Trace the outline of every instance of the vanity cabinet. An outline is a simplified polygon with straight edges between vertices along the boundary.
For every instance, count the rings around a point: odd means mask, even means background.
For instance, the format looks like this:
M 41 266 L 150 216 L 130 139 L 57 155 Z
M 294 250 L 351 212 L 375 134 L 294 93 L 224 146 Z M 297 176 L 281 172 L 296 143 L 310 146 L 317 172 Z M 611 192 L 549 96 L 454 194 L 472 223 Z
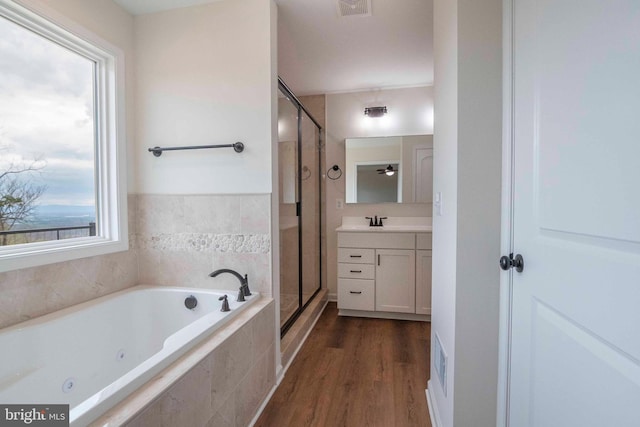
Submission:
M 416 300 L 415 285 L 415 250 L 402 250 L 376 249 L 377 263 L 375 273 L 375 307 L 376 311 L 380 311 L 404 313 L 415 313 L 415 304 Z
M 338 308 L 341 314 L 375 317 L 390 317 L 425 320 L 431 311 L 431 233 L 393 232 L 348 232 L 338 231 Z

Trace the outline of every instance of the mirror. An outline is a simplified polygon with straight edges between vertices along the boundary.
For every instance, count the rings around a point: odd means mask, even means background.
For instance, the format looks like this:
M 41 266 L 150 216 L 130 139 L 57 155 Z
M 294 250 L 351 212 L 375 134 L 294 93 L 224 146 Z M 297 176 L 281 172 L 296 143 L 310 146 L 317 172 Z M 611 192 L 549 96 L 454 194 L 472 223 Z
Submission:
M 359 138 L 349 138 L 345 140 L 345 193 L 346 203 L 432 203 L 433 173 L 433 140 L 432 135 L 414 135 L 408 136 Z

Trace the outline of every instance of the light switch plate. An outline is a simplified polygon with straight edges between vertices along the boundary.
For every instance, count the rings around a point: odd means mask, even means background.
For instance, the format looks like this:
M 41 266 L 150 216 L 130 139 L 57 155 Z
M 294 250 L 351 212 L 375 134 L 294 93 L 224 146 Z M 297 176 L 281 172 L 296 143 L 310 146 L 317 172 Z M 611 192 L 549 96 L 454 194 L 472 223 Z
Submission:
M 442 193 L 440 192 L 436 192 L 434 200 L 434 206 L 436 211 L 436 215 L 441 216 L 443 215 L 443 206 Z

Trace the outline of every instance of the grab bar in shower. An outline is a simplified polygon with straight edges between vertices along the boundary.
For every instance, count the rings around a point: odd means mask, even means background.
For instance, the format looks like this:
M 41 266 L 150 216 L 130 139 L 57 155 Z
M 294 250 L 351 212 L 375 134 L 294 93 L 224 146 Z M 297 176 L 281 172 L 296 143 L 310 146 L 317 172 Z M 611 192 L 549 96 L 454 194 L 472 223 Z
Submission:
M 161 156 L 163 151 L 187 150 L 200 149 L 225 148 L 233 148 L 235 152 L 240 153 L 244 150 L 244 144 L 241 142 L 237 142 L 233 144 L 212 145 L 192 146 L 168 147 L 158 147 L 148 148 L 148 151 L 153 153 L 154 156 L 159 157 Z

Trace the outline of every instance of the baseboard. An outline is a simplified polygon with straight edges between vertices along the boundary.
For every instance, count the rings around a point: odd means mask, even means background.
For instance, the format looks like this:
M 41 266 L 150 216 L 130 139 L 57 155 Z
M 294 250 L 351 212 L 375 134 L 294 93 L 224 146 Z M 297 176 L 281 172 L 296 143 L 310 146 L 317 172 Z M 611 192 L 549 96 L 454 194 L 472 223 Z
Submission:
M 328 301 L 331 302 L 337 302 L 337 293 L 328 293 Z
M 398 320 L 405 320 L 429 322 L 431 321 L 431 315 L 426 315 L 410 313 L 399 313 L 376 311 L 368 311 L 344 309 L 339 309 L 338 315 L 343 316 L 360 317 L 371 318 L 380 318 Z
M 433 427 L 442 427 L 442 425 L 438 411 L 437 405 L 435 404 L 435 400 L 431 392 L 432 388 L 431 386 L 431 382 L 429 379 L 427 386 L 428 387 L 425 391 L 429 414 L 432 426 Z
M 253 427 L 258 420 L 264 410 L 275 392 L 277 389 L 279 384 L 277 382 L 271 389 L 263 401 L 254 417 L 249 424 L 249 427 Z
M 280 384 L 284 376 L 284 370 L 282 365 L 280 364 L 279 364 L 276 369 L 276 386 Z

